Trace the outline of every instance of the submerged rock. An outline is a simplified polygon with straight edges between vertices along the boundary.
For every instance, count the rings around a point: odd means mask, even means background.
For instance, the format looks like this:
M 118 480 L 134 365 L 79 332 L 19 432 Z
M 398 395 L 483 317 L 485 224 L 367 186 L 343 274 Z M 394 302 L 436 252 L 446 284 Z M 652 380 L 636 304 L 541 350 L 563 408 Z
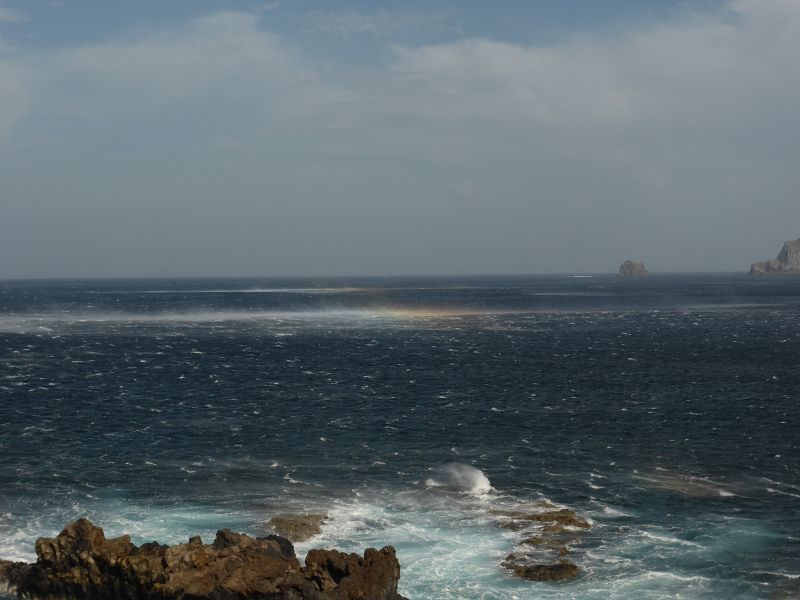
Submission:
M 587 520 L 577 515 L 574 511 L 567 509 L 535 513 L 520 511 L 493 511 L 494 514 L 509 518 L 511 520 L 501 523 L 501 527 L 512 529 L 515 527 L 505 525 L 516 522 L 523 527 L 528 526 L 530 522 L 548 522 L 558 524 L 564 526 L 577 527 L 583 529 L 589 529 L 591 525 Z
M 776 274 L 800 274 L 800 239 L 793 241 L 786 241 L 783 246 L 777 257 L 773 260 L 757 262 L 752 264 L 750 269 L 749 274 L 753 275 Z
M 84 518 L 70 524 L 54 539 L 41 538 L 36 542 L 37 563 L 29 564 L 0 561 L 0 584 L 26 598 L 56 599 L 61 598 L 95 600 L 245 600 L 250 598 L 264 600 L 406 600 L 396 592 L 400 571 L 394 548 L 387 546 L 381 550 L 369 549 L 362 556 L 324 550 L 313 550 L 307 554 L 305 567 L 300 565 L 290 540 L 273 535 L 257 539 L 225 529 L 218 532 L 213 544 L 204 545 L 199 537 L 192 537 L 188 543 L 170 547 L 154 543 L 135 547 L 127 536 L 107 540 L 102 529 Z
M 293 542 L 302 542 L 307 540 L 321 532 L 321 527 L 327 519 L 327 515 L 321 514 L 283 514 L 273 516 L 267 523 L 267 527 L 272 530 L 275 534 L 287 538 Z
M 511 555 L 501 565 L 510 570 L 519 577 L 534 581 L 562 581 L 572 579 L 579 575 L 579 569 L 575 564 L 568 560 L 564 560 L 557 563 L 547 564 L 526 564 L 518 562 L 517 556 Z
M 639 262 L 635 262 L 631 260 L 626 260 L 619 268 L 619 277 L 639 277 L 649 275 L 644 263 Z

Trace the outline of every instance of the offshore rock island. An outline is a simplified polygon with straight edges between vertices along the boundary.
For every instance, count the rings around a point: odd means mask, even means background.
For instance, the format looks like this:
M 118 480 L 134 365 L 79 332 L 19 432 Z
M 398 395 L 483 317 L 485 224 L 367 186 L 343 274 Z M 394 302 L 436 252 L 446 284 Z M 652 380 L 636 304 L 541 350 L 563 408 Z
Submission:
M 359 600 L 408 600 L 396 593 L 401 570 L 393 548 L 367 549 L 363 556 L 335 551 L 314 549 L 308 552 L 304 566 L 300 565 L 291 542 L 286 538 L 274 535 L 254 538 L 225 529 L 218 531 L 213 544 L 203 544 L 199 537 L 192 537 L 188 543 L 172 546 L 150 543 L 135 547 L 127 535 L 106 540 L 103 530 L 84 518 L 69 524 L 56 538 L 39 538 L 36 543 L 37 562 L 32 564 L 0 560 L 0 590 L 6 589 L 23 598 L 41 599 L 112 600 L 123 598 L 130 600 Z
M 640 277 L 648 275 L 648 272 L 643 262 L 635 262 L 631 260 L 626 260 L 619 268 L 619 277 Z
M 792 241 L 786 241 L 776 258 L 772 260 L 757 262 L 752 264 L 749 273 L 751 275 L 780 274 L 800 274 L 800 239 Z

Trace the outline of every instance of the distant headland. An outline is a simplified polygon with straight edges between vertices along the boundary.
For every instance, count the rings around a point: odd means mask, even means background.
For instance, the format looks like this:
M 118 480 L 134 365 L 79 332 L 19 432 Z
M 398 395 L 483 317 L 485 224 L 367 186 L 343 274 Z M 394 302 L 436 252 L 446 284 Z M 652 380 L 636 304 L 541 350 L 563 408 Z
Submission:
M 793 241 L 786 241 L 781 250 L 775 259 L 771 260 L 752 263 L 749 274 L 754 275 L 777 274 L 800 274 L 800 238 Z
M 643 262 L 635 262 L 631 260 L 625 260 L 619 268 L 619 277 L 640 277 L 648 275 L 648 272 Z

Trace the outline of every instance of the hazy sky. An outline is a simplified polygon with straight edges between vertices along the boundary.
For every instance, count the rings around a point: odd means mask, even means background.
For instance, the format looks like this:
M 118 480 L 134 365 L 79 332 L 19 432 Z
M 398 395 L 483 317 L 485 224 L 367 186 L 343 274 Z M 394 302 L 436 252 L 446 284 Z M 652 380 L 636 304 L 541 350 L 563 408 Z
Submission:
M 783 241 L 800 237 L 800 0 L 752 0 L 673 2 L 665 0 L 566 0 L 369 2 L 206 0 L 92 1 L 0 0 L 0 277 L 307 275 L 611 272 L 626 258 L 643 260 L 651 271 L 746 271 L 751 261 L 775 257 Z

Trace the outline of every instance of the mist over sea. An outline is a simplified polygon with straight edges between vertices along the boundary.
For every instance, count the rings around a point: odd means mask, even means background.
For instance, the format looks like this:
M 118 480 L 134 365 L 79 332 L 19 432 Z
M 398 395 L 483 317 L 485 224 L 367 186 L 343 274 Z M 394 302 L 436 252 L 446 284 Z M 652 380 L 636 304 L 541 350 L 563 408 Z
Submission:
M 565 598 L 792 598 L 800 595 L 800 278 L 727 275 L 655 275 L 642 279 L 554 276 L 549 277 L 19 281 L 0 281 L 0 558 L 31 561 L 36 537 L 56 534 L 67 522 L 86 515 L 112 535 L 131 533 L 134 542 L 179 543 L 198 533 L 208 542 L 220 527 L 263 536 L 270 515 L 288 512 L 327 513 L 321 535 L 296 546 L 299 554 L 318 546 L 361 552 L 367 546 L 395 545 L 401 565 L 400 592 L 414 600 Z M 593 522 L 568 548 L 582 575 L 567 583 L 535 583 L 517 579 L 499 565 L 530 532 L 499 528 L 497 512 L 528 508 L 543 500 L 575 511 Z

